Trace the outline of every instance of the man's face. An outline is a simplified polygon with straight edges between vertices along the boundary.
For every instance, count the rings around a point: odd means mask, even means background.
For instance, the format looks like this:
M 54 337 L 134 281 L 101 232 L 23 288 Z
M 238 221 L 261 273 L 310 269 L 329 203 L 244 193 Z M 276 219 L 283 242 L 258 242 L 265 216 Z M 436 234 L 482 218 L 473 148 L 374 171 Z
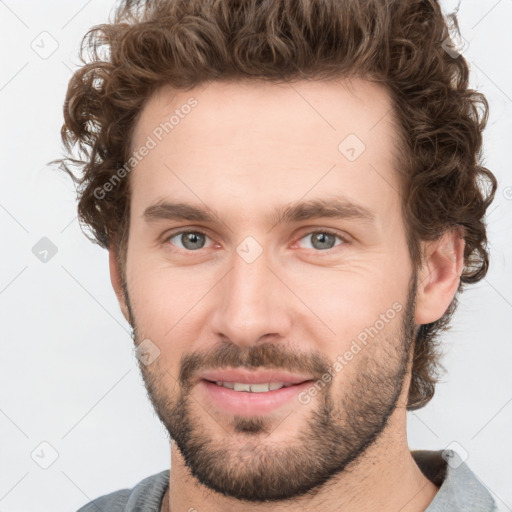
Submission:
M 140 365 L 153 405 L 192 474 L 204 485 L 227 496 L 254 501 L 288 499 L 311 491 L 361 457 L 385 429 L 399 399 L 407 391 L 410 348 L 414 332 L 415 275 L 409 257 L 402 218 L 399 178 L 393 154 L 397 140 L 391 121 L 391 102 L 383 88 L 356 79 L 350 91 L 340 82 L 299 82 L 291 85 L 214 83 L 185 92 L 162 89 L 148 101 L 136 126 L 132 148 L 151 147 L 131 175 L 131 216 L 124 288 L 136 342 L 149 353 Z M 251 392 L 220 387 L 215 381 L 247 383 L 310 381 L 268 391 L 258 386 Z M 183 204 L 212 214 L 210 218 L 193 215 Z M 172 130 L 161 127 L 177 109 Z M 338 216 L 329 215 L 333 200 L 341 205 Z M 165 202 L 183 205 L 177 208 L 154 207 Z M 319 212 L 319 204 L 330 209 Z

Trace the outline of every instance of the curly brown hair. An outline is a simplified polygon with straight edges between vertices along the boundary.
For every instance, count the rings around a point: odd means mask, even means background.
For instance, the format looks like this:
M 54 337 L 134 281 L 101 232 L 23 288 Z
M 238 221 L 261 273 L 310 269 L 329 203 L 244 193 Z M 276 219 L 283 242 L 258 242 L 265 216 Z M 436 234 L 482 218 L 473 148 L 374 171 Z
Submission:
M 464 266 L 457 294 L 465 283 L 474 283 L 485 277 L 489 262 L 484 215 L 496 192 L 497 180 L 481 163 L 482 132 L 488 120 L 488 104 L 483 94 L 468 88 L 469 68 L 463 56 L 447 50 L 453 33 L 460 34 L 455 13 L 445 17 L 436 0 L 145 0 L 126 0 L 117 6 L 111 22 L 92 27 L 83 38 L 79 56 L 84 65 L 73 74 L 67 91 L 61 135 L 68 157 L 56 160 L 77 185 L 79 220 L 93 233 L 90 239 L 104 248 L 115 247 L 123 277 L 127 250 L 130 207 L 130 178 L 120 179 L 103 195 L 95 194 L 128 162 L 133 129 L 147 100 L 162 84 L 188 90 L 207 81 L 257 79 L 280 83 L 303 79 L 316 80 L 356 77 L 379 83 L 391 94 L 401 149 L 396 166 L 402 181 L 402 207 L 411 259 L 416 268 L 422 261 L 420 241 L 435 240 L 449 228 L 462 227 L 465 241 Z M 407 410 L 423 407 L 432 398 L 440 373 L 439 332 L 446 329 L 457 304 L 456 295 L 442 319 L 420 327 L 415 343 Z M 76 159 L 72 154 L 76 146 L 80 155 Z

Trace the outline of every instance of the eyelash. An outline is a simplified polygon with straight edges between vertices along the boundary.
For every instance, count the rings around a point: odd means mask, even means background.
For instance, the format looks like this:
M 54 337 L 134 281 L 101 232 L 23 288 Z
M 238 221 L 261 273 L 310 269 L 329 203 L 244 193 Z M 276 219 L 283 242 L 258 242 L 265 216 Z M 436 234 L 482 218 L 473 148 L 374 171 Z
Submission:
M 328 229 L 316 229 L 305 233 L 301 236 L 295 240 L 294 244 L 299 241 L 308 236 L 319 233 L 333 236 L 339 239 L 342 243 L 329 249 L 322 250 L 318 250 L 312 249 L 315 253 L 328 253 L 328 254 L 336 248 L 345 244 L 348 243 L 347 239 L 336 232 Z M 200 229 L 187 229 L 169 234 L 165 236 L 164 243 L 168 243 L 173 238 L 179 235 L 186 233 L 198 233 L 210 238 L 208 234 Z M 196 250 L 196 251 L 178 248 L 178 251 L 188 252 L 192 253 L 201 251 L 201 249 Z

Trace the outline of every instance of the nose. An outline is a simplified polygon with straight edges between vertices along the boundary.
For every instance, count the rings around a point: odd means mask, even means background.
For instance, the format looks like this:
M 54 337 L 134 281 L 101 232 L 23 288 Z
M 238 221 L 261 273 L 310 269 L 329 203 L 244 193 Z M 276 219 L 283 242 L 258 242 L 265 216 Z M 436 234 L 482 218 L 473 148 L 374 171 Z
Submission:
M 211 323 L 211 327 L 215 336 L 228 339 L 232 342 L 242 346 L 249 346 L 260 342 L 267 336 L 279 338 L 287 337 L 292 323 L 292 315 L 291 306 L 287 305 L 286 287 L 280 279 L 278 270 L 270 267 L 264 251 L 255 261 L 247 262 L 237 253 L 233 254 L 231 271 L 216 285 L 217 295 L 215 309 Z

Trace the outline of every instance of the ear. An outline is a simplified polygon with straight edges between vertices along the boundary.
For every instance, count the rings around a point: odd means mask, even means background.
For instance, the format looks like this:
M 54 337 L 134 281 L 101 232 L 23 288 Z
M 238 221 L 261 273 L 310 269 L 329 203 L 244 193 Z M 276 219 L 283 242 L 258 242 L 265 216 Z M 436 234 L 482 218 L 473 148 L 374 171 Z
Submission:
M 465 242 L 462 234 L 463 227 L 457 227 L 445 232 L 437 241 L 425 242 L 423 264 L 418 275 L 418 285 L 416 302 L 415 323 L 419 325 L 430 323 L 440 319 L 447 310 L 455 295 L 460 283 L 460 277 L 464 267 L 464 250 Z
M 122 284 L 122 280 L 120 271 L 118 263 L 117 253 L 112 245 L 109 249 L 109 261 L 110 277 L 112 286 L 116 294 L 123 315 L 129 324 L 131 324 L 130 317 Z

